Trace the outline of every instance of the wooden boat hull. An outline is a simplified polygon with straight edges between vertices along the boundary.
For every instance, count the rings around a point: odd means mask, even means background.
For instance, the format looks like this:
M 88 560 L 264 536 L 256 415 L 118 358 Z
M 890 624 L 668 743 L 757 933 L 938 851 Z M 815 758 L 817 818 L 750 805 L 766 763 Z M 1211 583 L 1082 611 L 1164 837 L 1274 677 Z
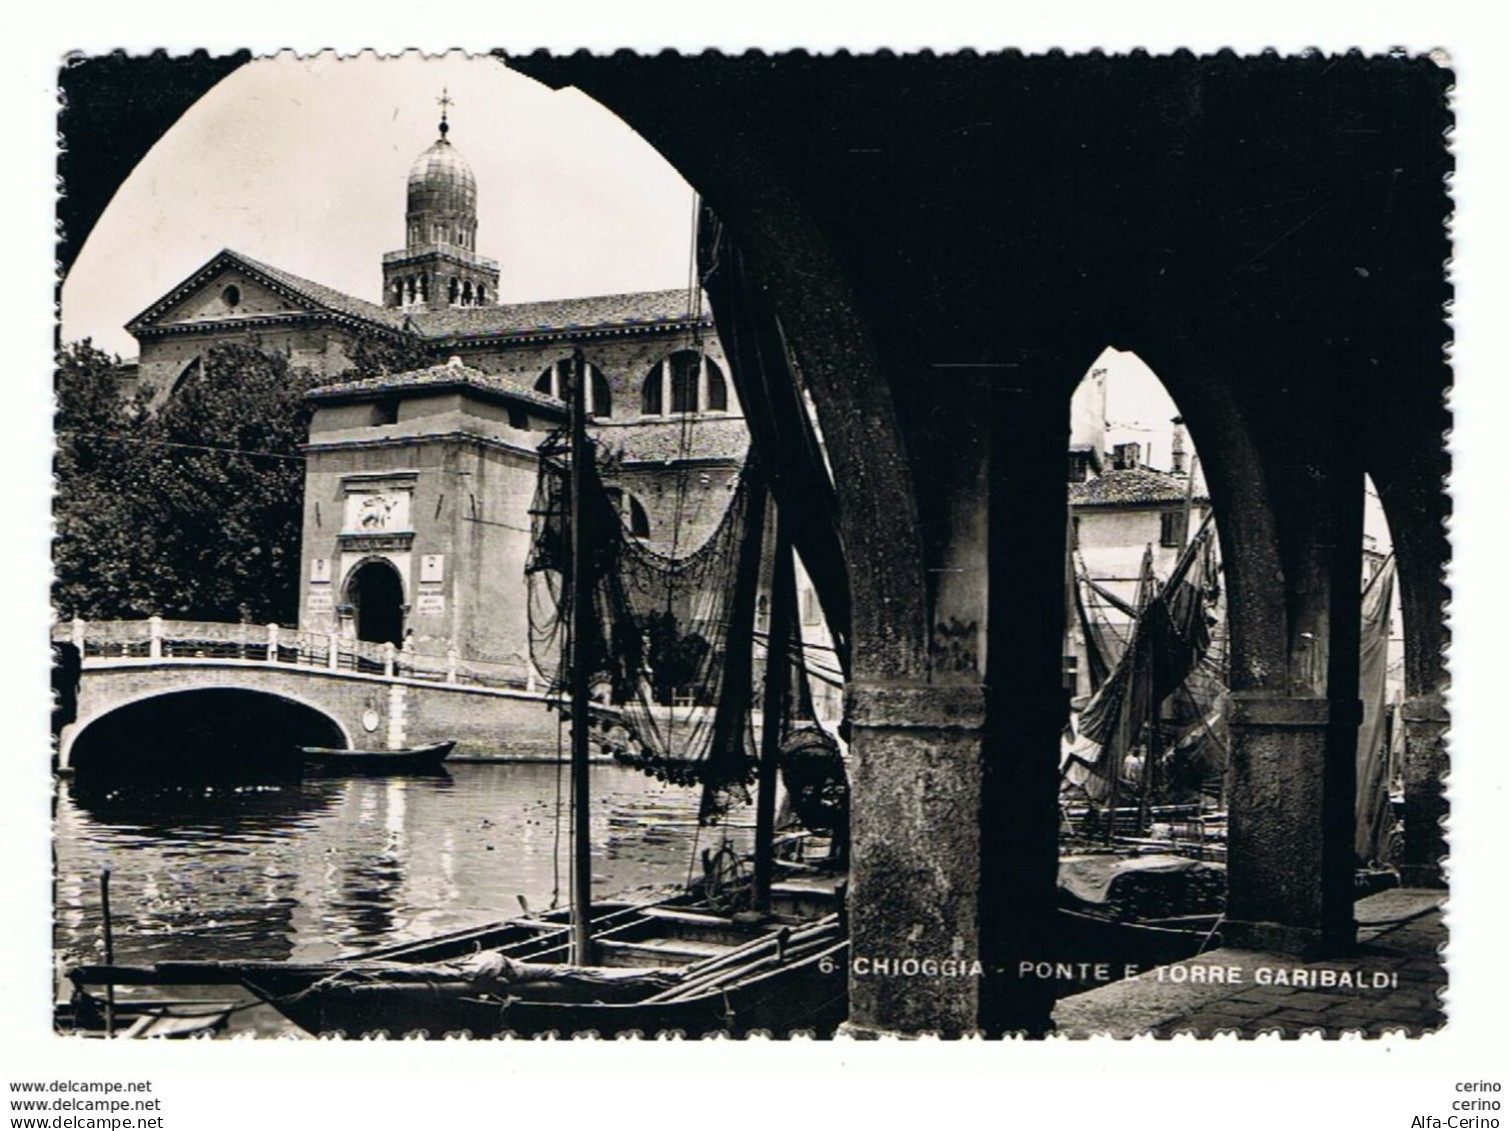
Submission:
M 380 774 L 440 773 L 444 761 L 454 749 L 455 741 L 447 740 L 417 747 L 394 750 L 374 750 L 301 747 L 300 751 L 305 767 L 320 772 Z
M 183 1039 L 212 1035 L 224 1029 L 237 1003 L 232 1001 L 173 998 L 123 999 L 109 1007 L 102 1001 L 86 995 L 78 995 L 72 1001 L 57 1003 L 54 1012 L 54 1028 L 61 1034 L 90 1038 L 153 1039 Z
M 470 984 L 458 981 L 321 985 L 322 975 L 290 969 L 248 972 L 243 982 L 308 1033 L 352 1037 L 380 1034 L 395 1038 L 420 1033 L 432 1039 L 463 1033 L 474 1038 L 568 1036 L 591 1033 L 606 1037 L 638 1032 L 646 1036 L 676 1032 L 691 1038 L 723 1033 L 737 1036 L 759 1031 L 783 1038 L 797 1031 L 830 1036 L 847 1015 L 847 943 L 840 939 L 814 953 L 744 978 L 736 977 L 679 1001 L 646 1002 L 641 987 L 584 987 L 562 982 L 532 984 L 519 988 L 519 996 L 479 995 Z

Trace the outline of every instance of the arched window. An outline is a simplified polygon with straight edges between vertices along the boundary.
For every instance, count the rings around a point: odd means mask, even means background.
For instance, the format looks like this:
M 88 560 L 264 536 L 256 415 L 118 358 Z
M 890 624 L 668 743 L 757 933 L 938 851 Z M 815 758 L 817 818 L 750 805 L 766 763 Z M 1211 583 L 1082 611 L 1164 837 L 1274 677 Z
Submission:
M 404 301 L 404 283 L 402 278 L 394 280 L 394 299 L 396 305 L 403 305 Z
M 642 415 L 659 416 L 667 413 L 724 412 L 728 410 L 728 387 L 722 371 L 715 362 L 694 350 L 681 350 L 672 354 L 652 368 L 646 377 L 642 393 Z
M 195 357 L 185 365 L 173 382 L 169 392 L 170 397 L 178 394 L 180 390 L 197 377 L 202 370 L 201 358 Z
M 628 503 L 628 513 L 627 517 L 629 532 L 635 538 L 648 539 L 650 535 L 650 527 L 647 513 L 641 503 L 631 495 L 626 495 Z
M 463 305 L 472 305 L 473 299 L 473 286 L 471 280 L 464 281 L 462 292 L 462 301 Z
M 592 416 L 607 418 L 612 416 L 612 395 L 606 378 L 598 367 L 589 362 L 587 366 L 589 380 L 586 410 Z M 564 401 L 571 384 L 571 359 L 563 358 L 542 371 L 534 386 L 536 390 Z
M 646 377 L 642 392 L 642 414 L 652 416 L 662 415 L 664 411 L 663 389 L 665 364 L 659 362 Z
M 449 279 L 448 292 L 448 300 L 451 305 L 456 305 L 458 301 L 460 289 L 458 279 L 454 276 Z
M 680 352 L 667 359 L 670 371 L 671 413 L 689 413 L 698 411 L 698 388 L 702 357 L 696 353 Z
M 428 273 L 420 274 L 419 281 L 419 296 L 421 301 L 428 302 L 429 298 L 429 278 Z
M 706 397 L 705 410 L 712 412 L 725 412 L 728 408 L 727 384 L 719 366 L 711 358 L 706 360 Z
M 476 292 L 476 301 L 478 305 L 486 305 L 486 289 L 484 285 L 478 284 Z
M 605 487 L 604 492 L 610 504 L 620 518 L 631 537 L 639 539 L 648 539 L 650 532 L 648 516 L 642 504 L 631 494 L 618 487 Z

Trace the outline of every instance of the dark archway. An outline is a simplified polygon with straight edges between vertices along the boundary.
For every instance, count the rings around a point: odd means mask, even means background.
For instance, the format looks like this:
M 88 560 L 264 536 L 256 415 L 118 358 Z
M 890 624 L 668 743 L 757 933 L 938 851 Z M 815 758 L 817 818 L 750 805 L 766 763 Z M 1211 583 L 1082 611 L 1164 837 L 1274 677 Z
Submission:
M 402 645 L 405 613 L 403 582 L 393 565 L 382 559 L 371 559 L 358 566 L 347 583 L 347 601 L 354 609 L 357 639 L 369 642 Z
M 219 687 L 170 692 L 127 703 L 87 724 L 72 744 L 70 764 L 80 780 L 152 777 L 249 779 L 297 770 L 299 746 L 310 745 L 341 747 L 347 744 L 340 726 L 326 714 L 303 703 L 252 689 Z

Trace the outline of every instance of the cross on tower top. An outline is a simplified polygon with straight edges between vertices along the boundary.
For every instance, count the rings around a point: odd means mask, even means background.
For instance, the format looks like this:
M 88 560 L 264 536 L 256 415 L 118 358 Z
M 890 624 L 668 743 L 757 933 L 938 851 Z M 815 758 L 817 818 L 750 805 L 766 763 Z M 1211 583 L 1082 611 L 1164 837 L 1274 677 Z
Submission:
M 449 97 L 448 88 L 443 88 L 443 94 L 436 100 L 442 109 L 442 115 L 439 130 L 444 140 L 449 129 L 448 120 L 448 108 L 456 103 Z

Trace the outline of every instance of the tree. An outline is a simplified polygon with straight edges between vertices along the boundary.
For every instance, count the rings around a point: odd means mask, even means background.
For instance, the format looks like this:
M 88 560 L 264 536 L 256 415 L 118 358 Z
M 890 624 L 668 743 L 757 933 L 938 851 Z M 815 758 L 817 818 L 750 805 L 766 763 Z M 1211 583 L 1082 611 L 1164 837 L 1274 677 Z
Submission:
M 397 341 L 371 333 L 359 333 L 346 350 L 351 369 L 333 380 L 340 381 L 354 380 L 418 370 L 436 363 L 417 339 L 407 338 Z
M 299 448 L 306 438 L 309 413 L 303 399 L 312 382 L 308 374 L 290 367 L 285 357 L 242 345 L 215 347 L 155 415 L 101 394 L 103 357 L 86 344 L 65 349 L 59 372 L 58 532 L 55 597 L 61 614 L 94 617 L 137 617 L 153 613 L 186 619 L 288 623 L 296 619 L 304 469 Z M 113 438 L 84 444 L 87 434 Z
M 120 395 L 120 360 L 98 350 L 87 340 L 69 345 L 60 353 L 55 378 L 55 393 L 54 602 L 62 616 L 107 617 L 145 615 L 138 602 L 151 597 L 142 590 L 136 571 L 133 507 L 126 487 L 137 453 L 135 439 L 143 418 L 143 405 Z

